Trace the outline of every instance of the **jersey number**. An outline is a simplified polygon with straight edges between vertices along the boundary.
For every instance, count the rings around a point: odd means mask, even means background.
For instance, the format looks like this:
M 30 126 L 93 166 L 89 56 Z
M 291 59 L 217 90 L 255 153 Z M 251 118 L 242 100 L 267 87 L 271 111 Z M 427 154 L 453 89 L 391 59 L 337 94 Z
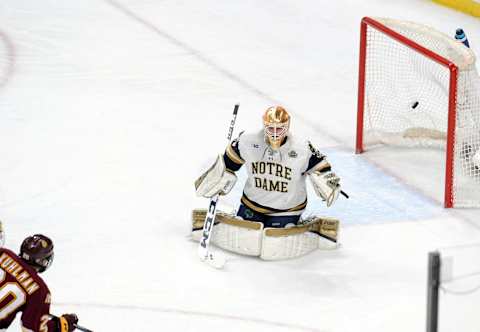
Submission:
M 8 302 L 1 307 L 0 308 L 0 320 L 4 319 L 14 312 L 21 306 L 25 303 L 27 295 L 23 289 L 15 282 L 9 282 L 4 284 L 0 288 L 0 302 L 1 302 L 10 295 L 13 299 Z M 6 272 L 0 268 L 0 284 L 4 282 Z

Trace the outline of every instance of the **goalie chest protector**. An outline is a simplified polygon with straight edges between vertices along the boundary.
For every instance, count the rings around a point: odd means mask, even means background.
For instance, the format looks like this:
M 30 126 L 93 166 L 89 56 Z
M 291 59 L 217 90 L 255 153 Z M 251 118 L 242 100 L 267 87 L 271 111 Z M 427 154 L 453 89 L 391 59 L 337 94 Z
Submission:
M 274 209 L 270 212 L 279 212 L 291 210 L 303 210 L 306 204 L 307 195 L 306 190 L 306 172 L 324 159 L 318 157 L 319 153 L 313 149 L 309 142 L 290 134 L 278 150 L 273 150 L 265 141 L 263 131 L 253 134 L 243 134 L 231 144 L 236 145 L 240 156 L 246 167 L 248 177 L 244 189 L 244 198 L 259 206 Z

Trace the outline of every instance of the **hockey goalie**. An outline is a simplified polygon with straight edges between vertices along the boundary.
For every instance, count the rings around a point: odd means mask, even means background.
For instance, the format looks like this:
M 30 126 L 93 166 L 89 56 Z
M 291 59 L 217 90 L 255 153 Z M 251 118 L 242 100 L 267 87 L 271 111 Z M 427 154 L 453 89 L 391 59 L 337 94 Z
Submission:
M 300 218 L 307 205 L 306 179 L 309 178 L 316 193 L 329 207 L 337 200 L 341 189 L 339 177 L 335 174 L 326 158 L 308 141 L 293 135 L 289 131 L 291 118 L 288 112 L 281 106 L 267 108 L 263 116 L 263 130 L 249 134 L 243 132 L 227 146 L 224 154 L 218 156 L 214 164 L 195 181 L 196 195 L 208 198 L 218 194 L 227 195 L 234 186 L 237 180 L 236 172 L 245 164 L 247 177 L 238 211 L 234 214 L 218 212 L 214 224 L 212 242 L 223 249 L 245 255 L 257 256 L 266 260 L 276 260 L 298 257 L 319 248 L 336 248 L 339 226 L 339 221 L 332 218 L 316 217 L 305 219 Z M 199 240 L 201 236 L 206 210 L 194 210 L 192 233 L 194 239 Z

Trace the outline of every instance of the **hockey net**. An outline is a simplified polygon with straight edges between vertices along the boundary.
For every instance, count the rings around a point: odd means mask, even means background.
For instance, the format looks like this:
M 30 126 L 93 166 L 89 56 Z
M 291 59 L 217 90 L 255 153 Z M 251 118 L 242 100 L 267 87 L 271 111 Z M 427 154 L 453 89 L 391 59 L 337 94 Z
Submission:
M 379 145 L 430 148 L 445 151 L 445 184 L 444 207 L 480 207 L 480 80 L 476 70 L 474 53 L 468 48 L 454 39 L 429 27 L 417 23 L 381 18 L 367 18 L 362 19 L 361 30 L 356 152 L 359 153 Z

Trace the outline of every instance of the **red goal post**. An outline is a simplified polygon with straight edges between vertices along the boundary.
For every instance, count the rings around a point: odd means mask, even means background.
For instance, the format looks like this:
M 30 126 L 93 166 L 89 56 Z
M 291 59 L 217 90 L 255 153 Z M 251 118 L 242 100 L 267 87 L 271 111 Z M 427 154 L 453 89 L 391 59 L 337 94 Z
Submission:
M 432 147 L 445 149 L 445 179 L 444 206 L 448 208 L 456 206 L 480 206 L 480 85 L 475 66 L 475 57 L 472 51 L 452 38 L 429 27 L 417 23 L 383 18 L 374 18 L 364 17 L 361 23 L 356 148 L 356 153 L 360 153 L 376 145 L 389 145 L 415 147 Z

